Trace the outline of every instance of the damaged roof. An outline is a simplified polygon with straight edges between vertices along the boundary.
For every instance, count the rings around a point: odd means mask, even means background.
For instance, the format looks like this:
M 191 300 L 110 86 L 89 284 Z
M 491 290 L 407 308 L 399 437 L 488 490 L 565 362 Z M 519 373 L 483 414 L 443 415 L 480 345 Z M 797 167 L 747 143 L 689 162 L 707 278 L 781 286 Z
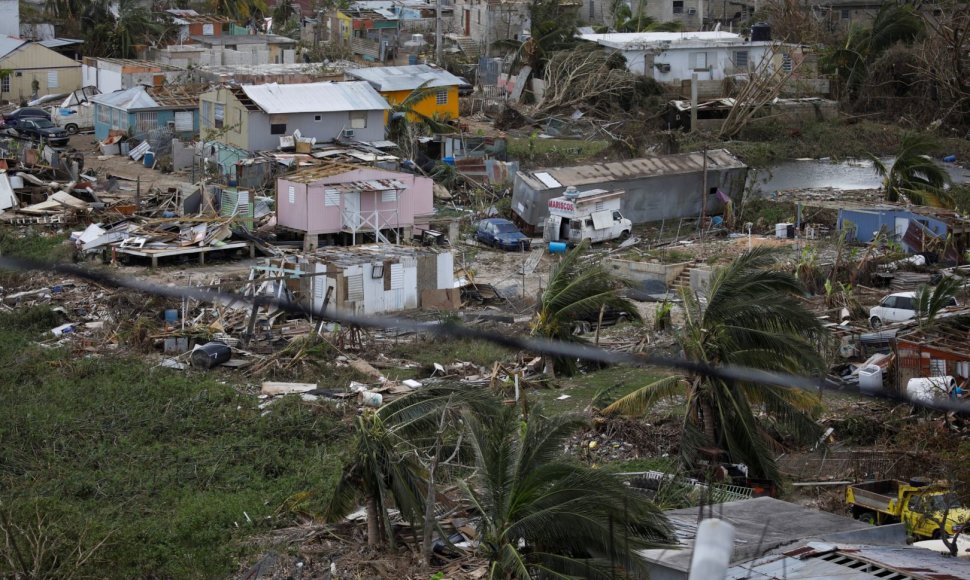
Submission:
M 155 87 L 148 87 L 140 85 L 124 90 L 98 95 L 91 98 L 92 102 L 113 108 L 128 111 L 132 111 L 148 109 L 193 109 L 198 108 L 198 97 L 203 91 L 203 87 L 186 85 Z
M 320 262 L 325 262 L 336 266 L 345 267 L 376 262 L 380 261 L 429 255 L 435 255 L 439 253 L 430 249 L 388 244 L 368 244 L 353 246 L 328 246 L 319 248 L 311 253 L 304 253 L 303 257 Z
M 579 38 L 607 47 L 619 49 L 654 48 L 689 42 L 695 44 L 736 44 L 745 41 L 739 34 L 723 31 L 691 31 L 687 32 L 644 32 L 589 34 L 581 34 Z
M 518 176 L 522 179 L 535 191 L 601 183 L 614 180 L 627 180 L 658 176 L 699 172 L 704 170 L 704 156 L 702 152 L 652 157 L 591 165 L 554 168 L 531 171 L 519 171 Z M 707 151 L 707 169 L 712 170 L 735 168 L 746 168 L 745 164 L 725 149 L 713 149 Z
M 386 110 L 390 108 L 386 100 L 374 90 L 370 83 L 359 82 L 325 82 L 281 85 L 276 83 L 257 85 L 244 85 L 240 88 L 251 101 L 266 113 L 271 114 Z
M 444 70 L 422 64 L 419 65 L 376 67 L 346 69 L 345 74 L 361 80 L 366 81 L 380 92 L 414 90 L 422 86 L 430 88 L 435 87 L 458 86 L 463 82 L 452 74 Z

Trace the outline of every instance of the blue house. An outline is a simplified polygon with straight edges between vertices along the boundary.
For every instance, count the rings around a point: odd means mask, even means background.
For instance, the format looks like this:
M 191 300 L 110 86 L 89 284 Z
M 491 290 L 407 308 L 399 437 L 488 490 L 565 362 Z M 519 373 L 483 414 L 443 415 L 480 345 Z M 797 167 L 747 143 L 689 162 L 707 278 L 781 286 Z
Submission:
M 939 248 L 941 242 L 950 237 L 951 241 L 947 250 L 949 257 L 958 258 L 967 249 L 970 238 L 970 221 L 955 211 L 920 206 L 912 208 L 880 207 L 854 209 L 840 208 L 836 228 L 841 232 L 845 232 L 847 240 L 868 243 L 873 241 L 878 235 L 883 234 L 900 243 L 908 253 L 920 253 L 935 248 Z
M 136 138 L 145 138 L 154 131 L 165 129 L 175 137 L 190 139 L 199 133 L 199 104 L 198 95 L 203 91 L 184 86 L 172 86 L 150 87 L 139 85 L 131 88 L 97 96 L 91 99 L 94 105 L 94 124 L 96 137 L 100 140 L 107 139 L 111 130 L 120 130 Z

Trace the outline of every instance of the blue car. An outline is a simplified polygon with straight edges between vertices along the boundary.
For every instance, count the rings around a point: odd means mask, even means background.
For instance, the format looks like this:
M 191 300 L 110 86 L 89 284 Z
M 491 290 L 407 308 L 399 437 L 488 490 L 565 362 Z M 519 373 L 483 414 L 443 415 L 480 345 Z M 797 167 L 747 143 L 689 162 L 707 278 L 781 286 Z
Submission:
M 509 220 L 498 218 L 489 218 L 479 222 L 476 235 L 477 240 L 487 245 L 506 250 L 530 250 L 531 240 L 526 236 Z

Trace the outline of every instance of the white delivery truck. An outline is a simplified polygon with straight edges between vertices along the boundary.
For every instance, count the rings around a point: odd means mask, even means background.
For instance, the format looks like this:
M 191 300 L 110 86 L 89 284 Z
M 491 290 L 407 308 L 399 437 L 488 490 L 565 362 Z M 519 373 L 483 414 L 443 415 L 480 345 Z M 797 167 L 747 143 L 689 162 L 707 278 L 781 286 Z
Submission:
M 96 87 L 90 86 L 74 91 L 68 95 L 60 105 L 51 108 L 51 120 L 57 126 L 64 129 L 71 134 L 75 134 L 81 131 L 94 129 L 94 116 L 93 111 L 94 105 L 90 102 L 90 98 L 100 93 Z
M 565 242 L 571 245 L 576 245 L 587 239 L 593 243 L 628 237 L 632 230 L 632 222 L 621 215 L 619 211 L 624 190 L 610 191 L 598 189 L 580 192 L 571 186 L 565 190 L 564 195 L 549 200 L 548 205 L 550 216 L 546 219 L 543 230 L 543 239 L 547 242 Z

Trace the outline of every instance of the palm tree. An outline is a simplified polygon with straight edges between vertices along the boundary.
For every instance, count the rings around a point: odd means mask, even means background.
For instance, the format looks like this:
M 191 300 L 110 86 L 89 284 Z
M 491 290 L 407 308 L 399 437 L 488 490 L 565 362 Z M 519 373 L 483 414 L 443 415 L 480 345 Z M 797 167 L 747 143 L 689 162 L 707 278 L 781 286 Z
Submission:
M 576 416 L 544 417 L 537 406 L 523 423 L 515 408 L 498 405 L 488 413 L 464 413 L 464 421 L 476 468 L 472 477 L 459 483 L 479 516 L 478 530 L 482 555 L 489 559 L 489 579 L 558 577 L 611 578 L 618 568 L 628 572 L 641 570 L 644 565 L 634 551 L 672 543 L 672 536 L 664 516 L 651 502 L 622 484 L 615 476 L 565 461 L 560 457 L 565 440 L 585 421 Z
M 118 7 L 118 16 L 114 23 L 112 38 L 114 56 L 122 58 L 132 58 L 136 56 L 134 46 L 140 44 L 147 44 L 146 40 L 152 34 L 162 34 L 163 28 L 153 18 L 150 12 L 142 6 L 139 0 L 120 0 Z
M 917 290 L 915 298 L 915 308 L 918 322 L 920 327 L 930 326 L 935 322 L 939 313 L 945 308 L 954 304 L 955 296 L 962 286 L 960 279 L 950 276 L 944 276 L 934 289 L 924 285 Z
M 428 471 L 421 462 L 417 451 L 441 435 L 436 432 L 439 418 L 449 405 L 458 404 L 476 413 L 483 412 L 496 404 L 487 394 L 456 387 L 441 386 L 425 388 L 390 402 L 375 411 L 366 413 L 356 418 L 356 439 L 340 480 L 334 490 L 325 514 L 328 519 L 338 518 L 350 513 L 362 499 L 365 506 L 369 547 L 375 547 L 387 541 L 393 545 L 394 539 L 388 514 L 392 506 L 396 507 L 404 518 L 412 522 L 421 522 L 425 517 L 425 499 Z
M 929 154 L 936 148 L 936 141 L 932 136 L 916 133 L 905 133 L 902 139 L 901 148 L 891 168 L 875 156 L 871 156 L 876 173 L 883 178 L 883 187 L 887 201 L 896 202 L 904 195 L 914 204 L 945 205 L 953 202 L 945 189 L 950 181 L 949 175 L 944 168 L 937 164 Z
M 770 269 L 775 260 L 770 249 L 757 248 L 742 255 L 733 264 L 714 273 L 704 301 L 689 292 L 684 292 L 685 327 L 679 339 L 687 360 L 711 366 L 736 365 L 777 372 L 800 374 L 823 372 L 823 362 L 816 348 L 825 335 L 820 321 L 798 301 L 803 288 L 792 274 Z M 819 397 L 804 391 L 775 386 L 734 382 L 699 374 L 669 377 L 640 388 L 609 405 L 603 413 L 642 414 L 660 399 L 686 397 L 687 408 L 682 445 L 683 458 L 689 466 L 696 465 L 699 450 L 712 447 L 726 451 L 732 461 L 747 464 L 750 477 L 780 481 L 780 476 L 772 452 L 777 440 L 769 434 L 776 429 L 804 442 L 816 440 L 821 431 L 811 415 L 818 409 Z
M 575 325 L 582 320 L 597 320 L 603 308 L 626 313 L 630 319 L 640 321 L 641 316 L 632 302 L 618 293 L 618 284 L 600 262 L 583 259 L 590 244 L 586 241 L 567 253 L 553 271 L 548 286 L 540 297 L 537 313 L 532 323 L 532 334 L 555 340 L 579 342 L 585 341 L 574 333 Z M 551 374 L 557 372 L 572 374 L 576 369 L 576 360 L 554 356 L 546 360 L 546 371 Z

